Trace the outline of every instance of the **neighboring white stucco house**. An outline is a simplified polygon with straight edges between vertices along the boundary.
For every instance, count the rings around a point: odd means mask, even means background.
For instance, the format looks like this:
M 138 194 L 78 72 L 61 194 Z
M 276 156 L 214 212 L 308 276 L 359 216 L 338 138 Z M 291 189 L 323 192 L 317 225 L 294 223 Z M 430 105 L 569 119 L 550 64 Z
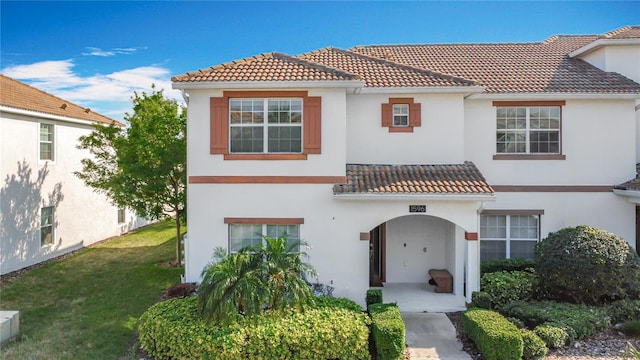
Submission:
M 92 124 L 99 123 L 110 124 L 114 120 L 0 74 L 0 187 L 0 274 L 5 274 L 43 261 L 123 233 L 145 224 L 145 220 L 137 217 L 134 212 L 113 206 L 106 197 L 95 192 L 72 173 L 81 170 L 81 159 L 90 157 L 89 152 L 77 149 L 79 136 L 87 135 L 93 130 Z
M 309 244 L 310 263 L 317 269 L 321 283 L 334 285 L 336 294 L 362 303 L 366 289 L 373 285 L 426 282 L 428 269 L 446 269 L 454 276 L 453 292 L 469 302 L 472 291 L 479 288 L 479 260 L 501 257 L 532 257 L 535 243 L 552 231 L 585 223 L 613 232 L 636 247 L 636 206 L 631 195 L 614 193 L 614 187 L 634 177 L 638 151 L 636 99 L 640 98 L 639 71 L 640 27 L 625 27 L 608 34 L 555 36 L 538 43 L 357 46 L 349 50 L 326 48 L 296 56 L 268 53 L 173 77 L 173 87 L 182 90 L 188 103 L 188 240 L 186 244 L 186 281 L 198 281 L 216 246 L 232 251 L 261 240 L 259 234 L 278 235 L 284 232 Z M 624 50 L 619 46 L 614 38 L 624 40 Z

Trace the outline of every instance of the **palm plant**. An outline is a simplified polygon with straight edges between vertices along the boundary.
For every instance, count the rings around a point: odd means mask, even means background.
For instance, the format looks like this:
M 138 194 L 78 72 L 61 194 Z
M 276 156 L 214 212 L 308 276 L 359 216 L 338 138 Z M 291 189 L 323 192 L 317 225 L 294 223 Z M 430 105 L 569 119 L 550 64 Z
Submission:
M 227 323 L 240 316 L 250 317 L 262 313 L 265 309 L 282 310 L 288 307 L 300 309 L 311 301 L 313 295 L 310 287 L 302 277 L 306 274 L 315 276 L 315 271 L 312 266 L 301 259 L 308 254 L 300 249 L 306 244 L 297 241 L 287 245 L 286 237 L 271 238 L 264 236 L 265 245 L 243 248 L 239 252 L 220 257 L 219 261 L 203 271 L 203 280 L 198 290 L 199 305 L 203 318 Z

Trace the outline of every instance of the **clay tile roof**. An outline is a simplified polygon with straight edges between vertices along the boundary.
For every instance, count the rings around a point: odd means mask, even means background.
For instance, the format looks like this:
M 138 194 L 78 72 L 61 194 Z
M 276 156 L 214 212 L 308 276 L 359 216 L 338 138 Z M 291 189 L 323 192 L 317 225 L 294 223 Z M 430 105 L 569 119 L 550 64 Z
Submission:
M 25 110 L 89 121 L 108 124 L 114 123 L 121 126 L 125 125 L 115 120 L 82 107 L 33 87 L 16 80 L 0 74 L 0 105 Z
M 222 81 L 315 81 L 338 80 L 357 80 L 359 76 L 347 72 L 306 61 L 302 59 L 275 52 L 267 53 L 223 64 L 173 77 L 172 82 L 199 82 Z
M 619 39 L 627 39 L 640 38 L 640 26 L 625 26 L 618 29 L 612 31 L 608 33 L 603 36 L 604 38 Z
M 335 195 L 346 194 L 443 194 L 490 195 L 495 192 L 487 183 L 485 179 L 476 166 L 470 161 L 463 164 L 433 165 L 377 165 L 347 164 L 347 184 L 334 184 L 333 191 Z
M 413 64 L 403 64 L 395 62 L 391 59 L 371 57 L 365 54 L 329 47 L 299 55 L 298 58 L 359 75 L 364 82 L 366 87 L 418 87 L 441 86 L 471 86 L 476 85 L 473 81 L 437 72 L 427 69 L 414 67 Z
M 640 163 L 639 163 L 637 164 L 636 165 L 636 177 L 624 183 L 614 186 L 615 189 L 625 190 L 640 191 Z
M 350 51 L 383 59 L 393 59 L 394 62 L 475 81 L 484 86 L 486 93 L 640 93 L 640 85 L 617 73 L 604 72 L 580 59 L 567 57 L 569 53 L 598 39 L 598 35 L 557 35 L 542 42 L 530 43 L 435 44 L 413 45 L 384 45 L 356 46 Z M 635 27 L 626 30 L 620 29 L 613 36 L 630 36 L 639 30 Z

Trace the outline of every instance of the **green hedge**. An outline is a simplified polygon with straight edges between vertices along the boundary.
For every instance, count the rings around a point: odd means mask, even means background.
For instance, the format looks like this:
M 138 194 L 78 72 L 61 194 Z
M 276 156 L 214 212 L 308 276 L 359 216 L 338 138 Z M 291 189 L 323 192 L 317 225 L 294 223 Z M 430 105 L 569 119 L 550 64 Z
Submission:
M 307 310 L 303 312 L 288 311 L 283 314 L 270 313 L 222 326 L 216 323 L 205 322 L 198 313 L 196 296 L 183 299 L 174 299 L 159 303 L 151 307 L 141 316 L 138 331 L 142 347 L 156 360 L 167 359 L 200 359 L 204 358 L 277 360 L 282 359 L 315 359 L 319 360 L 334 359 L 369 359 L 368 342 L 369 331 L 368 326 L 370 322 L 365 313 L 345 309 L 339 306 L 326 306 Z
M 366 291 L 366 303 L 367 307 L 372 304 L 379 304 L 383 303 L 383 294 L 381 289 L 370 289 Z
M 507 316 L 519 318 L 525 323 L 528 328 L 535 328 L 536 326 L 545 324 L 563 328 L 567 331 L 569 341 L 586 338 L 597 331 L 603 330 L 610 326 L 611 322 L 606 308 L 566 303 L 559 303 L 551 301 L 531 301 L 527 302 L 521 301 L 517 301 L 508 304 L 501 309 L 501 312 Z
M 472 293 L 472 306 L 473 306 L 489 310 L 493 309 L 492 308 L 492 299 L 490 294 L 486 292 L 482 291 L 475 291 L 473 292 Z
M 522 337 L 518 328 L 497 312 L 478 308 L 473 308 L 466 311 L 463 316 L 465 333 L 472 339 L 485 358 L 489 360 L 521 360 L 523 353 L 523 342 Z
M 611 317 L 612 322 L 617 323 L 632 320 L 640 320 L 640 299 L 636 300 L 628 299 L 616 301 L 609 305 L 609 313 Z
M 564 346 L 569 340 L 569 336 L 565 328 L 546 324 L 548 325 L 540 325 L 535 327 L 534 331 L 545 343 L 549 348 L 560 348 Z
M 406 331 L 404 321 L 402 320 L 400 311 L 396 304 L 372 304 L 368 307 L 371 318 L 371 330 L 379 360 L 392 360 L 404 358 L 405 344 L 405 333 Z
M 313 303 L 315 308 L 340 308 L 356 312 L 362 312 L 363 310 L 361 306 L 355 302 L 349 299 L 345 298 L 336 298 L 324 296 L 318 296 L 313 298 Z
M 537 277 L 533 271 L 513 271 L 511 272 L 503 271 L 484 274 L 481 278 L 481 289 L 490 295 L 494 307 L 499 309 L 504 305 L 510 302 L 520 300 L 528 300 L 532 298 L 537 285 Z
M 519 258 L 515 258 L 511 259 L 502 259 L 482 260 L 480 266 L 481 276 L 485 274 L 490 273 L 502 271 L 524 271 L 531 268 L 535 268 L 535 260 L 531 259 Z
M 537 360 L 544 359 L 548 351 L 544 341 L 534 332 L 530 330 L 526 329 L 520 329 L 521 334 L 523 342 L 523 360 Z

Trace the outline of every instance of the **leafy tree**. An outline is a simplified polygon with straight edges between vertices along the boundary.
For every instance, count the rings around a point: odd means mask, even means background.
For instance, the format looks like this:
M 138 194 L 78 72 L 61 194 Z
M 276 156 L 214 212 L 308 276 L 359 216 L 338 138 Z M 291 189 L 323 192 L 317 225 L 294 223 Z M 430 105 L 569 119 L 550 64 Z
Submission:
M 301 308 L 312 300 L 313 296 L 312 290 L 304 278 L 305 274 L 315 276 L 315 271 L 312 266 L 302 260 L 308 254 L 300 249 L 304 244 L 293 242 L 288 247 L 286 237 L 273 238 L 264 236 L 265 244 L 241 249 L 238 253 L 228 255 L 217 252 L 218 261 L 203 272 L 203 279 L 198 289 L 199 306 L 204 318 L 228 323 L 238 316 L 249 316 L 258 315 L 266 309 L 279 311 L 289 307 Z
M 186 208 L 186 111 L 174 100 L 165 99 L 161 91 L 156 91 L 153 85 L 151 94 L 144 93 L 133 93 L 133 114 L 125 113 L 125 119 L 131 125 L 126 130 L 114 124 L 108 126 L 97 124 L 91 134 L 81 137 L 78 148 L 88 150 L 93 157 L 82 159 L 82 170 L 75 173 L 85 184 L 106 195 L 118 206 L 132 208 L 137 214 L 155 219 L 170 216 L 175 218 L 177 238 L 176 253 L 176 264 L 180 264 L 181 254 L 181 220 L 184 220 Z

